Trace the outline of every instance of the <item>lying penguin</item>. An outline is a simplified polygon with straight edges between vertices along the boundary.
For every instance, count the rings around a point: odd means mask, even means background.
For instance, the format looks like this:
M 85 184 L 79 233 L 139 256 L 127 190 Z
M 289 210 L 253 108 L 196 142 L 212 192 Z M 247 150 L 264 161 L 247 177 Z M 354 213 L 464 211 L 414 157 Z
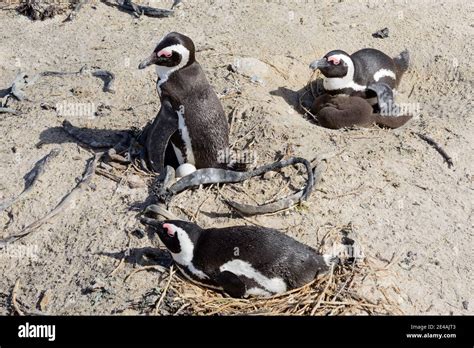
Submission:
M 316 116 L 318 121 L 321 126 L 332 129 L 336 129 L 354 126 L 369 127 L 375 124 L 381 127 L 388 128 L 396 128 L 400 127 L 410 120 L 414 116 L 400 114 L 398 106 L 393 103 L 393 93 L 391 88 L 387 85 L 383 83 L 378 83 L 368 87 L 368 89 L 374 92 L 377 96 L 379 112 L 375 113 L 372 107 L 367 100 L 357 96 L 349 96 L 344 94 L 336 95 L 324 94 L 316 98 L 310 111 Z
M 157 88 L 161 103 L 161 108 L 156 118 L 143 132 L 140 138 L 147 152 L 148 161 L 154 171 L 160 173 L 164 170 L 165 164 L 170 164 L 177 168 L 177 176 L 181 177 L 191 173 L 197 168 L 222 168 L 226 165 L 219 160 L 219 155 L 225 152 L 229 145 L 229 126 L 222 105 L 195 57 L 195 45 L 190 38 L 180 33 L 172 32 L 161 39 L 151 55 L 140 63 L 139 69 L 143 69 L 151 65 L 155 66 L 158 77 Z
M 239 298 L 253 296 L 259 296 L 266 297 L 298 288 L 314 280 L 318 275 L 329 271 L 332 265 L 336 262 L 337 258 L 327 255 L 322 255 L 313 249 L 276 230 L 254 226 L 240 226 L 224 228 L 215 228 L 203 229 L 193 223 L 176 220 L 159 221 L 154 219 L 143 217 L 141 221 L 151 227 L 170 252 L 177 266 L 186 278 L 198 284 L 217 290 L 222 290 L 231 296 Z
M 344 95 L 356 96 L 368 99 L 371 105 L 377 105 L 377 100 L 373 92 L 368 87 L 375 84 L 383 83 L 391 89 L 395 89 L 398 86 L 402 76 L 409 66 L 409 52 L 406 50 L 400 53 L 398 57 L 392 58 L 378 50 L 370 48 L 366 48 L 356 52 L 351 55 L 341 50 L 333 50 L 326 54 L 323 58 L 314 61 L 310 64 L 310 68 L 314 70 L 320 70 L 324 77 L 323 82 L 323 86 L 326 93 L 333 95 L 346 94 Z
M 409 53 L 405 50 L 396 57 L 392 58 L 380 51 L 372 48 L 365 48 L 350 55 L 341 50 L 335 50 L 328 53 L 322 58 L 314 61 L 310 64 L 310 68 L 314 70 L 319 70 L 324 75 L 323 84 L 324 90 L 331 95 L 343 94 L 365 98 L 374 96 L 367 87 L 376 83 L 384 83 L 389 87 L 393 89 L 397 87 L 403 75 L 408 68 L 410 57 Z M 375 99 L 371 104 L 375 104 Z

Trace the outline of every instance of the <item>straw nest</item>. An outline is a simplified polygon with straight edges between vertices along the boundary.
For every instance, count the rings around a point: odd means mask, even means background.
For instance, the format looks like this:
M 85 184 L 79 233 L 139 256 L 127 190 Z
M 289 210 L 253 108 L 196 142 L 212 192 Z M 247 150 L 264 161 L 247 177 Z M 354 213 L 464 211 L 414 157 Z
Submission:
M 144 312 L 150 314 L 183 315 L 327 315 L 344 315 L 363 314 L 367 315 L 404 314 L 393 299 L 394 294 L 400 294 L 399 289 L 393 284 L 381 287 L 380 280 L 390 274 L 390 266 L 394 264 L 394 260 L 382 265 L 375 259 L 366 257 L 362 258 L 347 258 L 341 257 L 341 263 L 335 266 L 331 272 L 300 288 L 282 294 L 267 298 L 238 299 L 229 297 L 225 294 L 201 287 L 190 282 L 184 278 L 172 267 L 163 274 L 166 279 L 163 286 L 155 293 L 156 297 L 153 301 L 148 300 L 147 308 L 140 308 Z M 369 286 L 372 294 L 375 289 L 379 295 L 376 300 L 368 298 L 358 293 L 359 288 L 363 285 Z M 340 233 L 333 233 L 332 237 L 326 236 L 322 246 L 330 244 L 327 240 L 337 237 L 340 246 Z

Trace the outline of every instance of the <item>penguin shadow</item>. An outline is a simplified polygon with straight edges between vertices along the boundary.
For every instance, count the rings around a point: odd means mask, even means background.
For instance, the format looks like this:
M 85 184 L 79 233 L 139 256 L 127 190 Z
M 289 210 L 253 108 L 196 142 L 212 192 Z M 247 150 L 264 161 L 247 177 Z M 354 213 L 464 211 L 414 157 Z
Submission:
M 52 127 L 40 132 L 39 141 L 36 145 L 37 149 L 44 145 L 55 144 L 75 143 L 84 147 L 91 147 L 90 144 L 98 144 L 97 148 L 111 148 L 118 144 L 130 135 L 130 130 L 93 129 L 73 126 L 74 125 L 69 125 L 70 129 L 78 136 L 76 137 L 73 136 L 66 131 L 64 127 Z
M 310 110 L 316 97 L 317 97 L 323 94 L 323 88 L 322 79 L 319 78 L 313 81 L 312 81 L 302 88 L 298 90 L 292 90 L 286 87 L 280 87 L 277 89 L 270 92 L 271 95 L 280 97 L 284 99 L 286 103 L 299 113 L 304 116 L 309 120 L 316 123 L 318 122 L 310 115 L 308 115 L 307 110 Z
M 160 266 L 164 268 L 169 269 L 173 263 L 173 261 L 168 251 L 164 249 L 160 249 L 152 247 L 145 247 L 141 248 L 132 248 L 125 251 L 117 252 L 100 252 L 96 254 L 103 256 L 109 257 L 115 259 L 119 261 L 123 259 L 125 263 L 133 265 L 137 265 L 142 267 L 149 266 Z
M 11 87 L 7 87 L 9 88 L 1 89 L 0 90 L 0 98 L 3 98 L 7 96 L 11 91 Z

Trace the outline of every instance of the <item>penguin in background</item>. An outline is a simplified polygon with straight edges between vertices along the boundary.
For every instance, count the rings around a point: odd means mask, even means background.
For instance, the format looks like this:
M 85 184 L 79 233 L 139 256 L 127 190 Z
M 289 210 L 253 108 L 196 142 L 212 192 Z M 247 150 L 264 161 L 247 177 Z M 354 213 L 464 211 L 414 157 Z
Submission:
M 406 50 L 400 53 L 397 57 L 393 58 L 378 50 L 370 48 L 364 48 L 350 55 L 344 51 L 340 50 L 334 50 L 329 52 L 322 58 L 314 61 L 310 64 L 310 68 L 314 70 L 320 70 L 323 76 L 323 85 L 325 92 L 331 95 L 337 95 L 341 94 L 361 97 L 367 99 L 371 105 L 377 105 L 377 96 L 375 92 L 370 90 L 368 87 L 375 84 L 382 83 L 393 89 L 397 88 L 402 77 L 408 68 L 410 59 L 409 52 Z M 379 111 L 376 107 L 374 110 Z
M 162 173 L 166 164 L 178 169 L 176 173 L 177 177 L 185 176 L 200 168 L 222 168 L 227 165 L 222 161 L 221 154 L 225 152 L 229 145 L 229 126 L 223 108 L 216 94 L 209 83 L 202 68 L 195 58 L 195 45 L 189 37 L 173 31 L 161 39 L 150 56 L 140 63 L 139 69 L 143 69 L 151 65 L 155 66 L 158 77 L 157 88 L 161 103 L 161 108 L 153 123 L 149 124 L 141 135 L 139 141 L 145 147 L 149 164 L 154 171 Z
M 322 255 L 315 250 L 276 230 L 255 226 L 239 226 L 223 228 L 214 228 L 204 229 L 193 223 L 177 220 L 158 221 L 144 216 L 141 221 L 152 229 L 170 252 L 177 266 L 185 277 L 195 283 L 217 290 L 223 290 L 231 296 L 239 298 L 254 296 L 266 297 L 283 293 L 292 289 L 298 288 L 312 281 L 320 274 L 327 273 L 339 258 L 331 255 Z

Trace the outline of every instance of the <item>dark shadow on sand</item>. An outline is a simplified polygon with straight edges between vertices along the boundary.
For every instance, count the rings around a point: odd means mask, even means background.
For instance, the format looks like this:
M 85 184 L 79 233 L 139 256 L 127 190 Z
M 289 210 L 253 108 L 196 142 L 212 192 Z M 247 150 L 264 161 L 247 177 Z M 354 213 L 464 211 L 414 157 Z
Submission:
M 171 256 L 167 250 L 150 247 L 145 247 L 143 248 L 132 248 L 126 251 L 114 252 L 101 252 L 97 253 L 98 255 L 110 257 L 120 261 L 123 257 L 125 263 L 142 266 L 161 266 L 165 268 L 169 268 L 173 263 Z
M 314 102 L 313 92 L 316 97 L 323 94 L 322 79 L 318 79 L 311 82 L 311 83 L 296 91 L 290 89 L 286 87 L 280 87 L 276 90 L 270 92 L 270 94 L 274 96 L 278 96 L 282 98 L 286 101 L 288 105 L 292 106 L 296 111 L 303 115 L 306 115 L 306 111 L 300 106 L 303 106 L 309 110 Z M 314 120 L 311 116 L 307 118 L 314 122 Z
M 81 139 L 87 139 L 88 143 L 92 141 L 105 145 L 98 148 L 111 148 L 118 144 L 129 136 L 130 136 L 131 130 L 120 130 L 98 129 L 83 128 L 74 126 L 72 126 L 78 134 L 80 134 Z M 79 139 L 70 135 L 63 127 L 52 127 L 45 130 L 40 134 L 40 139 L 36 146 L 40 147 L 43 145 L 52 144 L 75 143 L 81 146 L 89 147 Z

